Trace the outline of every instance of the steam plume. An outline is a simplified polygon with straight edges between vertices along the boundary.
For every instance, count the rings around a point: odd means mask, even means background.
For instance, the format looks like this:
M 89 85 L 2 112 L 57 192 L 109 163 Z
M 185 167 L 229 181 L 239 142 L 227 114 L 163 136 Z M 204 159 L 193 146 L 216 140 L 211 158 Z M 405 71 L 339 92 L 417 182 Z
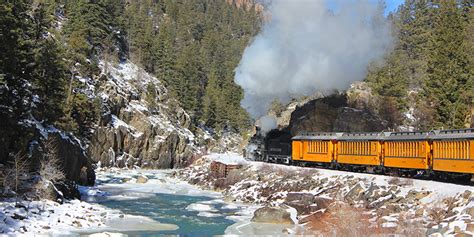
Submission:
M 337 0 L 331 1 L 337 5 L 334 11 L 329 10 L 325 0 L 273 0 L 268 10 L 272 18 L 263 26 L 262 30 L 245 50 L 240 63 L 236 71 L 235 82 L 244 89 L 244 99 L 240 102 L 255 120 L 266 114 L 271 102 L 276 99 L 284 104 L 293 98 L 336 89 L 341 90 L 347 89 L 351 82 L 364 79 L 367 66 L 371 61 L 379 59 L 391 48 L 392 40 L 389 24 L 383 16 L 383 8 L 368 0 Z

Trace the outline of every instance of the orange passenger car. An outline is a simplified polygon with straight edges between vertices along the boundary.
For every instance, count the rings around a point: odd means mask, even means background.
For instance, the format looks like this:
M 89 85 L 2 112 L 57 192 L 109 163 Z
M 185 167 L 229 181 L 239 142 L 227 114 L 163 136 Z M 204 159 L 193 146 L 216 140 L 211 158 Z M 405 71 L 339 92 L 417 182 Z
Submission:
M 433 131 L 429 139 L 432 141 L 433 167 L 433 171 L 439 171 L 461 173 L 467 173 L 474 174 L 474 129 L 469 129 Z
M 430 169 L 431 164 L 430 159 L 430 145 L 428 139 L 428 132 L 397 132 L 395 133 L 390 133 L 384 138 L 383 147 L 383 166 L 393 168 L 424 170 Z
M 335 141 L 337 134 L 335 133 L 322 133 L 314 132 L 310 133 L 306 132 L 292 138 L 292 158 L 293 162 L 301 162 L 324 163 L 331 163 L 334 159 Z
M 377 166 L 381 165 L 381 157 L 382 147 L 380 142 L 382 133 L 345 133 L 337 138 L 337 146 L 336 157 L 337 163 L 342 164 L 360 165 L 373 166 Z

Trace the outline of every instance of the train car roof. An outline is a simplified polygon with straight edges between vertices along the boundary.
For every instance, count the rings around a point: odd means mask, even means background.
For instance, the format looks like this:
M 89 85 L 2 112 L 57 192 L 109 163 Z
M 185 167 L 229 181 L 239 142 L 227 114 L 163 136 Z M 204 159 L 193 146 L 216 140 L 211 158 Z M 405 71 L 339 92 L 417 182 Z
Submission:
M 341 136 L 337 137 L 337 140 L 344 141 L 375 141 L 382 140 L 384 136 L 384 133 L 378 132 L 369 132 L 367 133 L 343 133 Z
M 433 140 L 439 140 L 444 139 L 442 140 L 451 139 L 474 139 L 474 128 L 470 128 L 466 129 L 446 130 L 435 130 L 430 133 L 430 139 Z
M 427 140 L 429 137 L 429 132 L 418 131 L 416 132 L 389 132 L 384 134 L 383 140 L 390 141 L 394 141 L 413 140 Z
M 342 133 L 328 132 L 312 132 L 304 131 L 306 132 L 301 132 L 297 135 L 292 138 L 292 140 L 333 140 L 337 139 L 337 137 L 342 135 Z

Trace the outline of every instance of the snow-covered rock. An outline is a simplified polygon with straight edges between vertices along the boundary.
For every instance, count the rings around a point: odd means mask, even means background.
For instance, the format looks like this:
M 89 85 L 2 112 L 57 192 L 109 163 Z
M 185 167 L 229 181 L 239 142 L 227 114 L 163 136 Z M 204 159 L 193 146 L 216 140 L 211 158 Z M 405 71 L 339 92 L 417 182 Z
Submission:
M 141 166 L 139 167 L 167 168 L 180 167 L 185 165 L 187 159 L 200 152 L 201 137 L 196 137 L 192 131 L 199 130 L 192 125 L 190 117 L 178 104 L 176 100 L 168 96 L 168 92 L 165 86 L 155 77 L 149 74 L 135 64 L 128 62 L 116 64 L 101 62 L 102 75 L 99 80 L 96 93 L 100 95 L 105 106 L 101 120 L 92 137 L 89 152 L 93 160 L 98 161 L 104 166 L 128 167 Z

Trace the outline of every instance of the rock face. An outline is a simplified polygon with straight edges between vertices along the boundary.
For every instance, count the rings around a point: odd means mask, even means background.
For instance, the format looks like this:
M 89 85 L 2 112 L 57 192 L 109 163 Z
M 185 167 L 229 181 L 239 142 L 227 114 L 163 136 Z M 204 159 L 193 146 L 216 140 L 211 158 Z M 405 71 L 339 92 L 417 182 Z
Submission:
M 177 101 L 169 98 L 167 90 L 159 80 L 145 72 L 134 64 L 128 62 L 116 65 L 106 64 L 100 64 L 103 71 L 101 79 L 98 85 L 98 92 L 105 105 L 105 110 L 98 127 L 94 132 L 88 152 L 92 159 L 104 166 L 129 167 L 136 166 L 154 168 L 166 168 L 183 167 L 187 159 L 198 152 L 198 148 L 206 139 L 205 132 L 201 130 L 198 137 L 191 130 L 195 131 L 200 129 L 192 126 L 189 115 L 178 105 Z
M 296 108 L 294 112 L 292 113 L 290 123 L 290 130 L 293 135 L 295 135 L 302 131 L 322 131 L 353 132 L 375 132 L 382 131 L 386 126 L 386 122 L 368 111 L 348 107 L 347 99 L 345 95 L 333 95 L 330 96 L 310 101 L 302 106 Z
M 285 209 L 281 207 L 263 207 L 259 209 L 258 209 L 254 212 L 254 216 L 251 221 L 253 222 L 262 223 L 269 223 L 288 224 L 294 224 L 293 220 L 292 220 L 289 212 Z
M 47 139 L 45 138 L 51 139 L 57 150 L 57 155 L 60 161 L 61 169 L 64 173 L 67 179 L 81 185 L 94 185 L 95 181 L 95 174 L 92 160 L 88 158 L 84 149 L 77 138 L 69 134 L 60 131 L 54 128 L 45 129 L 43 128 L 37 128 L 36 132 L 38 133 L 37 139 L 32 141 Z M 40 146 L 39 142 L 34 142 L 30 145 L 31 159 L 33 168 L 38 169 L 43 155 L 44 147 Z

